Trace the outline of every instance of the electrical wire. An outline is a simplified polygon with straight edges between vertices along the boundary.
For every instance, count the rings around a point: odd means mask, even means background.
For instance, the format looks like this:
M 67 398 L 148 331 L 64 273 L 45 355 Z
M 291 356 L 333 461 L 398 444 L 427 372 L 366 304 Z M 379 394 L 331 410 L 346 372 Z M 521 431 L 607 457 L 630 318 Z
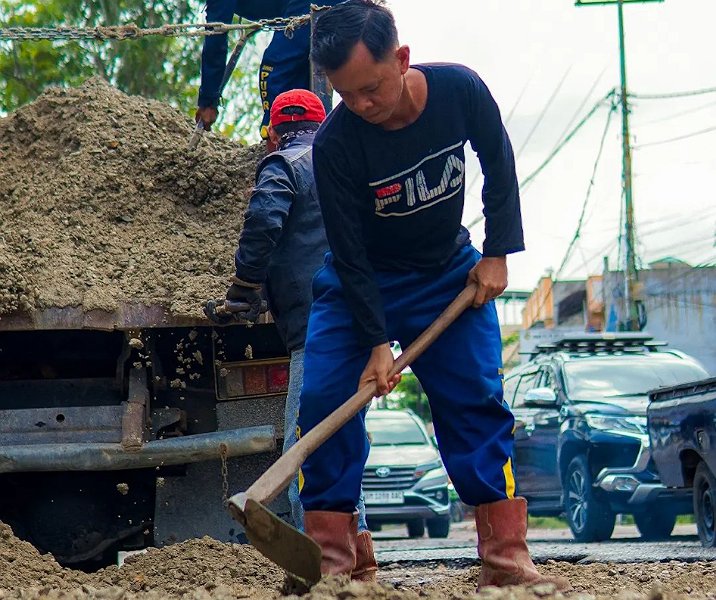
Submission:
M 577 241 L 580 237 L 589 200 L 591 196 L 598 167 L 600 163 L 604 148 L 606 139 L 613 114 L 616 110 L 616 105 L 613 103 L 608 113 L 606 123 L 604 128 L 590 179 L 578 222 L 577 227 L 559 268 L 554 278 L 558 279 L 571 256 L 572 251 Z
M 585 259 L 586 267 L 588 269 L 588 265 L 598 258 L 610 255 L 613 250 L 617 248 L 617 243 L 615 239 L 610 239 L 607 244 L 603 246 L 597 251 L 592 253 Z M 568 277 L 572 277 L 576 275 L 579 267 L 576 267 L 570 271 L 565 275 Z
M 574 234 L 563 257 L 559 268 L 553 276 L 553 280 L 558 281 L 570 258 L 573 250 L 580 237 L 587 206 L 593 189 L 597 170 L 601 160 L 605 143 L 612 117 L 616 110 L 616 104 L 612 102 L 602 136 L 592 172 L 576 229 Z M 547 300 L 551 295 L 545 294 L 536 312 L 540 314 Z
M 555 88 L 539 116 L 520 147 L 516 153 L 516 161 L 519 159 L 535 132 L 543 120 L 545 116 L 558 94 L 571 70 L 573 65 L 570 65 L 567 69 Z
M 664 122 L 683 116 L 696 113 L 716 105 L 716 100 L 702 105 L 681 111 L 662 117 L 643 122 L 638 123 L 639 127 Z
M 565 136 L 572 127 L 586 105 L 607 69 L 606 65 L 603 70 L 599 74 L 594 81 L 592 85 L 579 106 L 576 110 L 564 129 L 557 138 L 555 148 L 559 145 Z
M 687 134 L 653 142 L 649 142 L 633 146 L 634 149 L 638 150 L 643 148 L 666 144 L 691 138 L 706 134 L 711 132 L 716 131 L 716 126 L 711 126 L 711 127 Z
M 515 160 L 517 160 L 544 117 L 571 70 L 572 65 L 570 65 L 555 89 L 539 117 L 523 143 L 522 147 L 518 151 Z M 532 79 L 531 77 L 523 88 L 518 98 L 505 121 L 505 126 L 509 123 L 513 116 Z M 465 196 L 470 195 L 474 187 L 480 178 L 481 172 L 478 171 L 468 186 L 466 186 Z M 468 230 L 483 221 L 485 216 L 479 216 L 466 226 Z
M 628 96 L 632 98 L 644 100 L 649 100 L 670 99 L 688 97 L 703 95 L 712 93 L 716 93 L 716 87 L 707 88 L 677 92 L 654 94 L 649 94 L 629 93 Z
M 530 77 L 523 87 L 518 97 L 506 118 L 504 122 L 505 128 L 509 124 L 514 114 L 531 82 L 533 77 L 531 75 Z M 478 171 L 473 178 L 470 184 L 466 187 L 465 196 L 467 197 L 472 191 L 480 177 L 482 171 Z M 477 222 L 481 221 L 483 219 L 479 219 Z
M 532 173 L 520 182 L 521 189 L 536 178 L 549 164 L 559 153 L 573 138 L 576 134 L 589 120 L 606 101 L 611 99 L 616 94 L 613 88 L 609 93 L 599 100 L 563 140 Z
M 515 112 L 527 90 L 532 80 L 534 72 L 529 78 L 523 87 L 518 97 L 506 118 L 504 122 L 505 128 L 510 123 L 513 116 L 514 116 Z

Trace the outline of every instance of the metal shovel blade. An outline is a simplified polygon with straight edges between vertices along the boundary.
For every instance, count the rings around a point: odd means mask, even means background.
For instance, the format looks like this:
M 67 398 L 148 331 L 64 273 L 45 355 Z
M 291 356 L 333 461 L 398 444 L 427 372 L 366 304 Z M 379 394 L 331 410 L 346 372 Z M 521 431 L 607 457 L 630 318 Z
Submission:
M 230 497 L 228 508 L 234 518 L 244 526 L 248 538 L 252 545 L 267 558 L 295 576 L 303 580 L 310 585 L 317 583 L 321 577 L 320 567 L 321 559 L 321 548 L 310 538 L 278 517 L 260 503 L 248 497 L 244 492 Z

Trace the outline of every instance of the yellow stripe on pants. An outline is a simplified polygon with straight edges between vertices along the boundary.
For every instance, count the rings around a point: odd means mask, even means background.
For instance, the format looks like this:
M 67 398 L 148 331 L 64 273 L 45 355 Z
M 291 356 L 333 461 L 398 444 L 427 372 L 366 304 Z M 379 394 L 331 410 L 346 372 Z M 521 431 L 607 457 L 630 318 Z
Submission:
M 513 499 L 515 492 L 515 480 L 510 457 L 506 462 L 503 467 L 503 472 L 505 479 L 505 492 L 508 499 Z
M 298 488 L 299 494 L 302 490 L 304 485 L 304 476 L 300 467 L 299 466 L 298 475 Z M 296 428 L 296 437 L 297 439 L 301 439 L 301 429 L 298 425 Z

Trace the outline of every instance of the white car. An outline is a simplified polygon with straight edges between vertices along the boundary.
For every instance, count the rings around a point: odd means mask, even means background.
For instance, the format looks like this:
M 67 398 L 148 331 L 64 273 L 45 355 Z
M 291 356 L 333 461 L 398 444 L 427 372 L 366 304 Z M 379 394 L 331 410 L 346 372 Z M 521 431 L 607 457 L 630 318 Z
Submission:
M 424 536 L 426 525 L 429 537 L 442 538 L 448 537 L 450 526 L 450 504 L 448 492 L 448 477 L 436 447 L 429 436 L 422 420 L 410 410 L 391 410 L 380 409 L 368 411 L 365 422 L 372 443 L 363 478 L 367 520 L 370 530 L 379 531 L 383 524 L 406 524 L 410 538 Z

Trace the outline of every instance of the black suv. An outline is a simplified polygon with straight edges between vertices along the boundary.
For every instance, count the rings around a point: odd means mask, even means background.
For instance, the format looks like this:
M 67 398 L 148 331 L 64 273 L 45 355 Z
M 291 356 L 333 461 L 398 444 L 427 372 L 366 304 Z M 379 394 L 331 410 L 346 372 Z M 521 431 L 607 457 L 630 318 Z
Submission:
M 646 422 L 648 392 L 656 388 L 705 378 L 707 374 L 695 360 L 680 352 L 666 349 L 646 334 L 588 334 L 564 338 L 557 343 L 539 345 L 527 363 L 510 372 L 505 380 L 505 399 L 515 415 L 515 465 L 520 494 L 528 498 L 531 515 L 565 515 L 575 538 L 582 543 L 610 539 L 617 514 L 632 514 L 643 538 L 660 539 L 671 535 L 677 515 L 692 512 L 689 491 L 668 489 L 660 482 L 651 457 Z

